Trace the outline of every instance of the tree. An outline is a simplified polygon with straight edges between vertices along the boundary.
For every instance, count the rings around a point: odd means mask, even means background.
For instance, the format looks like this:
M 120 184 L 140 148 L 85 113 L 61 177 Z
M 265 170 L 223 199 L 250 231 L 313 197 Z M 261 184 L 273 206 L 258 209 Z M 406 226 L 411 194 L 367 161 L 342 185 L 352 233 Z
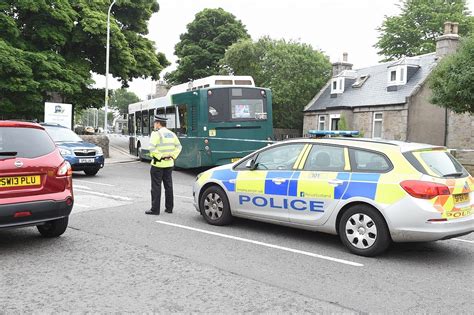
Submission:
M 121 115 L 128 114 L 128 105 L 134 103 L 139 102 L 140 100 L 138 96 L 134 93 L 130 92 L 123 88 L 113 91 L 111 98 L 110 105 L 110 106 L 115 109 L 119 111 Z
M 187 25 L 187 32 L 180 36 L 180 41 L 175 47 L 175 55 L 179 58 L 177 62 L 178 66 L 176 70 L 168 74 L 165 78 L 168 83 L 173 84 L 177 84 L 187 82 L 191 80 L 217 74 L 219 71 L 219 61 L 224 55 L 227 48 L 240 39 L 249 38 L 248 34 L 245 27 L 240 20 L 237 20 L 235 16 L 220 8 L 218 9 L 206 9 L 196 14 L 194 21 Z
M 319 51 L 315 50 L 309 45 L 293 41 L 275 40 L 265 37 L 255 42 L 248 40 L 240 41 L 229 48 L 221 62 L 222 68 L 228 73 L 239 75 L 252 75 L 256 85 L 271 88 L 273 93 L 273 108 L 274 126 L 278 128 L 302 129 L 303 119 L 302 109 L 307 104 L 329 79 L 331 72 L 331 65 L 327 57 Z
M 474 34 L 469 37 L 464 39 L 457 53 L 444 57 L 439 64 L 434 70 L 430 76 L 430 86 L 433 92 L 431 102 L 440 106 L 444 106 L 457 113 L 469 113 L 474 114 Z
M 401 0 L 399 6 L 402 13 L 398 16 L 386 16 L 382 26 L 376 29 L 381 33 L 375 46 L 378 50 L 378 54 L 384 57 L 384 61 L 399 59 L 405 56 L 414 56 L 434 52 L 436 48 L 436 38 L 443 34 L 443 26 L 445 21 L 459 22 L 460 35 L 466 35 L 474 31 L 474 20 L 467 8 L 466 0 Z
M 103 104 L 103 91 L 91 88 L 93 83 L 91 72 L 105 74 L 105 53 L 107 10 L 110 4 L 108 0 L 89 1 L 85 0 L 2 0 L 0 4 L 0 116 L 4 118 L 41 118 L 44 101 L 54 98 L 58 101 L 74 103 L 75 108 L 98 107 Z M 154 43 L 143 36 L 147 34 L 147 23 L 153 13 L 158 11 L 159 7 L 155 0 L 119 0 L 112 10 L 111 25 L 111 49 L 110 72 L 126 86 L 131 79 L 139 77 L 151 77 L 158 80 L 161 69 L 168 64 L 164 55 L 155 51 Z

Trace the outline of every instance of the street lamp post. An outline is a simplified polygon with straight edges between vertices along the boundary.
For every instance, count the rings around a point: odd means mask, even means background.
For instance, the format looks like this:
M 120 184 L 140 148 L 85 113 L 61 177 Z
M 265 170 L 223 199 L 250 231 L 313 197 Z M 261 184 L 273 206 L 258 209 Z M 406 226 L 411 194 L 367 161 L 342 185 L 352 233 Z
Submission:
M 116 1 L 117 0 L 113 0 L 111 4 L 108 9 L 107 22 L 107 30 L 106 51 L 106 67 L 105 88 L 105 108 L 104 113 L 105 111 L 104 128 L 104 134 L 107 134 L 107 125 L 108 103 L 108 87 L 109 65 L 110 43 L 110 20 L 111 10 Z

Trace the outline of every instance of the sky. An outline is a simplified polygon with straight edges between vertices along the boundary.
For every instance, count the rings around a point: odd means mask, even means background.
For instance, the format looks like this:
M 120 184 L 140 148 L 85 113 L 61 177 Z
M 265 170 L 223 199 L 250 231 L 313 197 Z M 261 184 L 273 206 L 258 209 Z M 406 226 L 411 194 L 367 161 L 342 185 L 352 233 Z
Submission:
M 312 45 L 313 49 L 319 49 L 329 57 L 331 62 L 341 61 L 343 52 L 348 52 L 348 61 L 353 64 L 355 69 L 377 64 L 381 58 L 373 46 L 377 41 L 379 34 L 376 29 L 382 24 L 385 16 L 397 15 L 401 10 L 397 7 L 399 0 L 158 0 L 160 11 L 154 14 L 149 22 L 149 33 L 147 37 L 155 42 L 157 50 L 163 52 L 173 65 L 163 71 L 161 76 L 175 68 L 174 46 L 179 42 L 179 35 L 186 32 L 186 25 L 194 20 L 195 14 L 206 8 L 222 8 L 236 16 L 236 18 L 242 21 L 253 40 L 257 40 L 261 37 L 267 35 L 274 39 L 291 39 Z M 150 80 L 136 79 L 130 83 L 130 90 L 143 99 L 154 90 L 154 83 Z M 95 76 L 96 87 L 105 87 L 105 77 Z M 120 84 L 116 80 L 110 79 L 109 88 L 119 88 Z M 474 13 L 474 0 L 470 0 L 468 5 L 470 10 Z

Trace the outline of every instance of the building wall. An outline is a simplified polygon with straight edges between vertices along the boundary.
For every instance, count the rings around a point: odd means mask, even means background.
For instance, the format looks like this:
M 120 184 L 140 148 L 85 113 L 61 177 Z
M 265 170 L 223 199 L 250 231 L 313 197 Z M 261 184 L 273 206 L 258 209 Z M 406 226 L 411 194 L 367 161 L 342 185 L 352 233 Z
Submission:
M 447 147 L 451 149 L 455 149 L 455 156 L 468 170 L 472 174 L 474 174 L 474 116 L 467 114 L 456 114 L 450 111 L 448 114 L 448 124 Z
M 423 84 L 416 94 L 410 98 L 408 102 L 409 106 L 408 133 L 407 141 L 414 142 L 427 143 L 435 145 L 445 145 L 445 121 L 446 112 L 444 108 L 431 104 L 430 100 L 432 93 L 427 84 Z
M 365 107 L 355 108 L 353 116 L 353 128 L 360 131 L 361 135 L 367 138 L 372 138 L 373 132 L 374 113 L 383 113 L 382 132 L 382 138 L 390 140 L 399 140 L 403 141 L 406 140 L 407 122 L 408 111 L 406 105 L 389 105 L 391 106 L 369 107 Z

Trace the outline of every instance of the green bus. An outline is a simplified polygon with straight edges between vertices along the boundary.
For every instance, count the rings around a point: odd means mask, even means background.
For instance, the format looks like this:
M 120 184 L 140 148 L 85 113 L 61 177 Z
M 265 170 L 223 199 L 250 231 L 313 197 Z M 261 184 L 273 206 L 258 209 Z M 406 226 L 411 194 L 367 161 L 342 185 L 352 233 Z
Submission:
M 208 86 L 174 94 L 169 97 L 147 101 L 129 105 L 130 152 L 136 154 L 142 159 L 149 159 L 148 145 L 151 132 L 153 127 L 152 118 L 155 114 L 168 117 L 168 128 L 177 134 L 183 147 L 182 151 L 175 164 L 178 168 L 192 168 L 222 165 L 236 161 L 246 155 L 271 143 L 273 134 L 272 113 L 272 94 L 269 89 L 250 86 Z

